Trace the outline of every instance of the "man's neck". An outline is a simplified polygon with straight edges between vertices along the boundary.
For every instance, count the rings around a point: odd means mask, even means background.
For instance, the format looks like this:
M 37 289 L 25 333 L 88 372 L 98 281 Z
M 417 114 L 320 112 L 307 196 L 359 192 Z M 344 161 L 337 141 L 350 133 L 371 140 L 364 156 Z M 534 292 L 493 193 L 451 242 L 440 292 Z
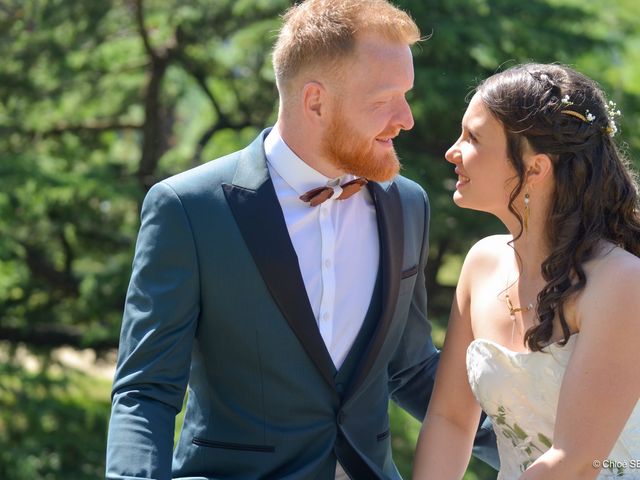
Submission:
M 303 127 L 295 126 L 290 126 L 288 121 L 279 120 L 273 128 L 278 128 L 281 137 L 290 149 L 303 161 L 312 168 L 329 178 L 338 178 L 346 173 L 338 168 L 320 153 L 322 150 L 319 139 L 319 135 L 315 132 L 306 131 Z

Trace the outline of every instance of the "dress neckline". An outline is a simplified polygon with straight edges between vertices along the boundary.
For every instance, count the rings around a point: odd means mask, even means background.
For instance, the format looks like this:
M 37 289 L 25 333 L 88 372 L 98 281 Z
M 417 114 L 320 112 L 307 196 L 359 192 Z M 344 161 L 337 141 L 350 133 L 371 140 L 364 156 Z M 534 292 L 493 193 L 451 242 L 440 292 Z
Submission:
M 540 353 L 545 353 L 554 350 L 559 349 L 561 350 L 567 347 L 574 342 L 580 332 L 572 333 L 564 346 L 559 343 L 563 340 L 560 340 L 547 345 L 540 351 L 525 351 L 521 352 L 512 350 L 505 346 L 495 341 L 484 338 L 476 338 L 470 343 L 468 349 L 474 344 L 479 343 L 486 343 L 494 346 L 505 353 L 512 356 L 527 356 Z

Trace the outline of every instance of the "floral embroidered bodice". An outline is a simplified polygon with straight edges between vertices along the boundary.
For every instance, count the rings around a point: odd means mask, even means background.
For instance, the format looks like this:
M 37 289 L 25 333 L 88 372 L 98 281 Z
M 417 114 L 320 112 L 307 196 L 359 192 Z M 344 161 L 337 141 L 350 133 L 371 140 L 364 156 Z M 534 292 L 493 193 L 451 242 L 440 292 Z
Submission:
M 565 370 L 573 351 L 578 334 L 573 334 L 565 346 L 556 343 L 547 347 L 541 352 L 515 352 L 490 340 L 476 339 L 468 346 L 466 362 L 469 380 L 473 393 L 485 412 L 491 417 L 497 439 L 501 465 L 498 480 L 516 480 L 529 465 L 551 446 L 560 389 Z M 608 468 L 603 468 L 598 478 L 602 480 L 623 477 L 627 479 L 640 479 L 640 405 L 639 401 L 609 456 Z

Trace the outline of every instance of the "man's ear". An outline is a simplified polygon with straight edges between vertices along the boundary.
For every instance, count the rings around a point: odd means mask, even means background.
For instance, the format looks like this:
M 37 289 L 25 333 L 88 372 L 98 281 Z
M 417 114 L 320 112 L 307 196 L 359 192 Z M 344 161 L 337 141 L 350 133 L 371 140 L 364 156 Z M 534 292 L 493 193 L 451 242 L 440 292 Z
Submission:
M 302 92 L 303 109 L 305 117 L 313 124 L 321 123 L 323 120 L 323 116 L 326 116 L 326 103 L 327 93 L 322 83 L 315 81 L 309 81 L 304 86 Z
M 547 181 L 552 177 L 553 171 L 553 164 L 551 158 L 546 154 L 541 153 L 539 154 L 531 154 L 526 160 L 527 167 L 526 174 L 526 181 L 528 185 L 533 186 L 540 184 Z

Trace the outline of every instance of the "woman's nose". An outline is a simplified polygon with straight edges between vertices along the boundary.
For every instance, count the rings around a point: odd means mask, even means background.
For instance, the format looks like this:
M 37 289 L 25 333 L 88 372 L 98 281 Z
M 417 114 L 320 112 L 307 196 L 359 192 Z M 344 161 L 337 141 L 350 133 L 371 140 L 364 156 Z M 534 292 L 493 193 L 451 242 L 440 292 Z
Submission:
M 457 141 L 446 151 L 445 155 L 445 159 L 449 162 L 453 164 L 457 163 L 459 161 L 460 153 L 458 147 L 458 141 Z

